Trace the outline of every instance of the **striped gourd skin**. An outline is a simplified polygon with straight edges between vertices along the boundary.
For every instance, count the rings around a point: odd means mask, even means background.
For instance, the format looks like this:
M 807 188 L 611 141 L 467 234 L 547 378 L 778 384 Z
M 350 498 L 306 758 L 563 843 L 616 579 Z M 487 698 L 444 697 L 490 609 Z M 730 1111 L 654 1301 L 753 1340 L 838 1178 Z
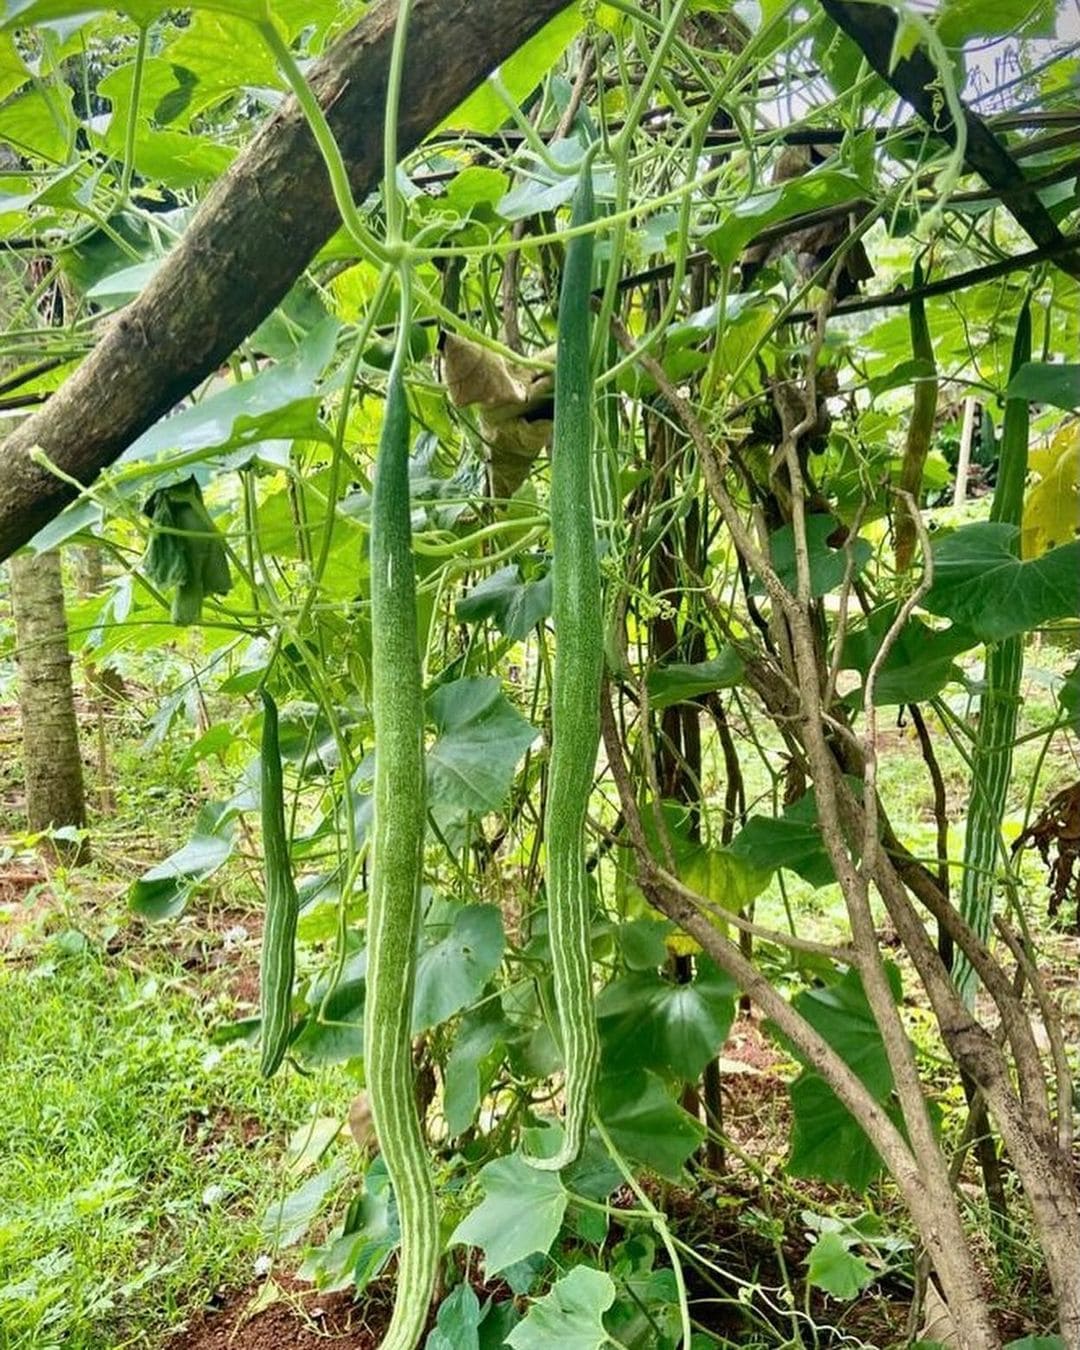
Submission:
M 993 906 L 993 886 L 1000 850 L 1000 833 L 1011 775 L 1023 663 L 1024 640 L 1021 634 L 987 646 L 979 722 L 972 754 L 970 805 L 966 831 L 960 902 L 960 914 L 984 942 L 990 934 Z M 997 482 L 991 509 L 991 520 L 1021 525 L 1028 454 L 1029 406 L 1025 399 L 1011 399 L 1006 402 Z M 1031 312 L 1026 304 L 1020 314 L 1012 356 L 1011 374 L 1031 358 Z M 974 997 L 975 975 L 967 959 L 958 953 L 954 974 L 958 989 L 969 1002 Z
M 393 1316 L 382 1344 L 384 1350 L 412 1350 L 423 1334 L 432 1295 L 440 1250 L 439 1227 L 426 1147 L 418 1118 L 413 1078 L 411 1025 L 422 862 L 426 820 L 422 689 L 417 637 L 415 580 L 411 543 L 408 464 L 410 421 L 399 349 L 390 372 L 384 420 L 377 455 L 371 519 L 372 699 L 376 750 L 372 866 L 367 925 L 367 988 L 365 1010 L 365 1069 L 376 1133 L 394 1190 L 400 1219 L 401 1242 Z
M 917 295 L 910 303 L 909 316 L 913 358 L 929 364 L 932 373 L 915 381 L 912 407 L 898 487 L 917 500 L 921 489 L 926 460 L 932 438 L 937 408 L 938 386 L 933 345 L 922 297 Z M 914 554 L 917 535 L 915 520 L 906 501 L 901 497 L 897 502 L 895 513 L 895 552 L 896 570 L 901 573 L 910 567 Z M 923 277 L 920 266 L 916 262 L 912 282 L 914 290 L 922 286 Z
M 260 965 L 261 1054 L 260 1070 L 264 1077 L 271 1077 L 280 1066 L 288 1045 L 291 1029 L 291 1006 L 294 977 L 298 899 L 293 879 L 287 841 L 277 707 L 269 693 L 263 689 L 264 714 L 261 747 L 261 818 L 263 841 L 266 906 Z
M 593 239 L 591 234 L 572 239 L 567 246 L 558 320 L 550 510 L 553 545 L 553 619 L 556 646 L 553 679 L 551 729 L 552 743 L 545 814 L 546 881 L 556 1009 L 565 1069 L 564 1143 L 557 1157 L 528 1160 L 545 1171 L 565 1167 L 580 1154 L 587 1132 L 599 1051 L 592 988 L 589 897 L 584 852 L 585 817 L 592 788 L 600 734 L 599 706 L 603 663 L 603 613 L 592 504 L 593 397 L 589 340 Z M 586 165 L 574 202 L 571 225 L 585 224 L 593 218 L 591 175 Z

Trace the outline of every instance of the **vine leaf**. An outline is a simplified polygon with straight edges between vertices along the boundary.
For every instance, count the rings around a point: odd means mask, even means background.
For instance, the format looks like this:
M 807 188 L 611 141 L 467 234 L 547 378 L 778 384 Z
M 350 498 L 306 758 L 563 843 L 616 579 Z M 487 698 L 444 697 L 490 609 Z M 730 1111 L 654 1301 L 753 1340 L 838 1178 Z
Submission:
M 133 883 L 129 892 L 129 904 L 134 911 L 152 920 L 170 919 L 181 913 L 193 891 L 213 874 L 228 860 L 233 848 L 235 811 L 226 803 L 211 803 L 203 806 L 198 815 L 192 836 L 183 846 L 161 862 L 148 869 Z
M 864 1132 L 820 1075 L 806 1068 L 789 1087 L 794 1116 L 790 1151 L 785 1170 L 792 1176 L 820 1178 L 864 1191 L 881 1169 L 881 1159 Z M 871 1093 L 894 1116 L 891 1101 L 893 1078 L 879 1030 L 872 1014 L 858 974 L 850 969 L 841 979 L 825 988 L 806 990 L 791 1000 L 798 1011 L 850 1066 Z M 886 967 L 895 998 L 900 996 L 900 978 L 895 966 Z
M 852 1300 L 875 1279 L 875 1273 L 864 1260 L 851 1252 L 842 1237 L 837 1232 L 825 1232 L 816 1241 L 806 1261 L 808 1283 L 841 1300 Z
M 821 836 L 813 788 L 785 809 L 780 817 L 753 815 L 732 841 L 729 852 L 745 864 L 768 874 L 781 868 L 793 871 L 815 888 L 830 884 L 835 880 L 835 875 Z
M 582 27 L 583 17 L 578 7 L 572 6 L 559 13 L 501 65 L 499 72 L 504 88 L 521 104 L 539 82 L 543 73 L 552 68 Z M 507 120 L 506 104 L 486 80 L 454 110 L 437 130 L 450 129 L 486 134 L 495 133 Z
M 479 1328 L 483 1315 L 476 1294 L 468 1282 L 462 1282 L 442 1302 L 439 1308 L 436 1325 L 427 1338 L 424 1350 L 480 1350 Z
M 599 1350 L 610 1342 L 601 1318 L 615 1300 L 616 1289 L 613 1281 L 605 1272 L 579 1265 L 555 1283 L 550 1291 L 535 1303 L 521 1322 L 511 1331 L 506 1343 L 516 1350 Z
M 310 1252 L 300 1269 L 300 1278 L 313 1282 L 325 1293 L 347 1288 L 360 1294 L 382 1271 L 400 1240 L 400 1225 L 392 1190 L 383 1159 L 378 1156 L 367 1170 L 361 1192 L 348 1207 L 344 1221 L 325 1243 Z
M 1010 381 L 1006 391 L 1006 398 L 1021 398 L 1041 404 L 1048 404 L 1070 411 L 1080 409 L 1080 364 L 1060 364 L 1041 362 L 1028 362 L 1020 367 Z
M 740 682 L 743 671 L 743 661 L 732 647 L 725 646 L 717 657 L 695 663 L 672 663 L 654 667 L 648 672 L 647 689 L 651 706 L 656 711 L 718 689 L 733 687 Z
M 677 1104 L 662 1081 L 654 1074 L 641 1070 L 605 1074 L 599 1081 L 597 1091 L 597 1110 L 618 1149 L 627 1156 L 643 1164 L 669 1180 L 679 1181 L 685 1161 L 699 1145 L 704 1136 L 704 1128 Z
M 735 911 L 756 897 L 768 882 L 772 868 L 762 865 L 746 854 L 738 855 L 733 849 L 709 846 L 692 835 L 689 810 L 684 803 L 664 799 L 661 810 L 678 875 L 684 883 L 716 904 Z M 665 856 L 655 811 L 647 807 L 642 812 L 643 827 L 654 857 Z
M 874 706 L 885 706 L 924 701 L 935 696 L 948 682 L 961 678 L 954 658 L 978 644 L 976 636 L 962 625 L 954 624 L 945 629 L 935 629 L 917 616 L 912 616 L 901 630 L 878 673 L 874 689 Z M 896 615 L 897 605 L 887 605 L 871 614 L 865 625 L 850 632 L 844 644 L 843 668 L 857 670 L 864 680 Z M 845 697 L 845 702 L 861 708 L 865 698 L 861 688 Z
M 502 692 L 498 678 L 465 678 L 440 686 L 429 698 L 428 711 L 439 733 L 427 756 L 429 803 L 441 829 L 461 822 L 471 813 L 479 816 L 503 807 L 519 759 L 536 738 L 536 729 L 513 708 Z
M 936 29 L 943 43 L 950 47 L 962 47 L 965 42 L 974 37 L 992 38 L 1008 34 L 1016 38 L 1052 36 L 1055 25 L 1055 6 L 1052 0 L 945 0 L 936 21 Z
M 958 528 L 934 548 L 934 583 L 923 600 L 924 609 L 969 627 L 981 641 L 995 642 L 1080 612 L 1080 541 L 1071 541 L 1031 561 L 1021 561 L 1014 551 L 1018 543 L 1019 527 L 1001 522 L 981 522 Z
M 287 1248 L 296 1244 L 306 1233 L 328 1197 L 343 1178 L 347 1170 L 343 1155 L 339 1155 L 325 1168 L 316 1172 L 280 1200 L 274 1201 L 264 1214 L 260 1222 L 260 1230 L 265 1240 L 275 1247 Z
M 612 1073 L 641 1068 L 674 1075 L 693 1082 L 726 1039 L 734 1016 L 734 984 L 705 958 L 699 957 L 694 981 L 676 984 L 655 970 L 630 973 L 612 982 L 602 991 L 597 1007 L 605 1068 Z
M 733 263 L 747 243 L 767 226 L 840 202 L 859 198 L 862 194 L 862 186 L 855 175 L 833 169 L 819 169 L 747 196 L 723 217 L 718 227 L 709 234 L 705 242 L 709 250 L 721 263 Z
M 1033 448 L 1029 453 L 1029 469 L 1037 478 L 1028 490 L 1024 504 L 1021 543 L 1022 556 L 1026 559 L 1038 557 L 1054 547 L 1070 540 L 1076 533 L 1080 519 L 1080 423 L 1074 422 L 1059 430 L 1048 447 Z
M 506 1051 L 506 1043 L 513 1034 L 513 1028 L 497 1005 L 488 1001 L 466 1014 L 460 1021 L 444 1069 L 444 1109 L 448 1131 L 455 1137 L 462 1133 L 473 1123 L 484 1093 Z
M 546 1253 L 558 1235 L 570 1197 L 557 1173 L 543 1171 L 531 1166 L 518 1153 L 489 1162 L 480 1171 L 477 1178 L 485 1197 L 476 1208 L 460 1222 L 451 1237 L 450 1243 L 475 1245 L 483 1250 L 485 1272 L 490 1277 L 537 1253 Z
M 310 439 L 326 442 L 331 436 L 319 416 L 322 399 L 316 383 L 333 354 L 339 326 L 333 319 L 326 319 L 313 330 L 294 356 L 155 423 L 118 458 L 118 465 L 142 461 L 166 461 L 146 471 L 151 475 L 173 462 L 176 456 L 183 453 L 189 472 L 197 451 L 200 459 L 209 459 L 230 450 L 242 451 L 227 467 L 238 467 L 258 453 L 266 440 Z M 125 485 L 135 482 L 134 476 L 125 475 Z
M 806 530 L 811 592 L 813 597 L 819 598 L 841 586 L 848 564 L 847 547 L 832 547 L 828 541 L 838 529 L 838 523 L 833 516 L 814 513 L 806 518 Z M 770 535 L 770 548 L 774 567 L 784 585 L 794 593 L 797 586 L 797 572 L 793 526 L 783 526 Z M 866 540 L 857 538 L 848 542 L 854 557 L 853 576 L 858 576 L 872 557 L 872 548 Z
M 457 619 L 467 622 L 478 622 L 491 617 L 502 633 L 512 640 L 523 641 L 538 624 L 550 615 L 552 601 L 551 578 L 550 572 L 534 582 L 523 579 L 520 567 L 515 564 L 498 570 L 479 583 L 455 605 Z
M 501 962 L 505 943 L 501 916 L 497 905 L 473 904 L 458 909 L 445 936 L 421 950 L 417 961 L 412 1030 L 415 1035 L 441 1023 L 477 998 Z

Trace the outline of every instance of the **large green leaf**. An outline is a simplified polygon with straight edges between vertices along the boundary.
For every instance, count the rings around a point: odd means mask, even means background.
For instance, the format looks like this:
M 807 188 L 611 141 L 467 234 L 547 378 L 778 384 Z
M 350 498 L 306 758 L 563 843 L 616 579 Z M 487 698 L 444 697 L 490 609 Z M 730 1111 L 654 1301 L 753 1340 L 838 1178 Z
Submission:
M 822 597 L 842 584 L 848 564 L 849 549 L 853 558 L 852 576 L 857 578 L 873 554 L 870 544 L 861 538 L 850 540 L 842 547 L 834 547 L 827 542 L 838 528 L 838 523 L 831 515 L 810 514 L 805 521 L 811 592 L 813 597 Z M 794 594 L 797 587 L 794 528 L 789 524 L 771 533 L 769 543 L 774 567 L 784 585 Z
M 440 1304 L 435 1328 L 431 1331 L 425 1344 L 425 1350 L 480 1350 L 479 1330 L 482 1315 L 479 1301 L 469 1282 L 465 1281 L 458 1285 Z
M 422 949 L 418 958 L 412 1024 L 413 1033 L 418 1034 L 440 1023 L 476 999 L 500 964 L 505 942 L 501 915 L 497 905 L 475 904 L 461 907 L 455 914 L 449 931 L 441 939 Z
M 792 1176 L 820 1179 L 831 1183 L 847 1185 L 863 1193 L 880 1173 L 882 1164 L 879 1155 L 865 1133 L 841 1104 L 827 1083 L 817 1075 L 805 1071 L 788 1088 L 794 1116 L 790 1139 L 791 1150 L 784 1169 Z
M 969 630 L 955 623 L 945 629 L 933 628 L 917 616 L 911 616 L 902 627 L 877 675 L 874 692 L 874 705 L 881 706 L 920 702 L 935 696 L 948 682 L 961 678 L 954 658 L 978 644 L 979 639 Z M 889 605 L 874 611 L 864 625 L 849 632 L 844 643 L 843 668 L 857 670 L 865 678 L 897 613 L 897 605 Z M 860 707 L 865 699 L 862 688 L 849 694 L 846 701 Z
M 535 1302 L 523 1320 L 511 1331 L 506 1343 L 516 1350 L 600 1350 L 610 1342 L 603 1323 L 603 1315 L 613 1304 L 616 1292 L 614 1283 L 605 1272 L 579 1265 L 559 1280 L 545 1296 Z
M 30 79 L 30 73 L 26 66 L 10 33 L 0 31 L 0 101 L 6 100 L 8 96 Z
M 339 1154 L 328 1166 L 316 1172 L 279 1200 L 275 1200 L 264 1214 L 259 1226 L 263 1237 L 274 1248 L 287 1248 L 298 1242 L 306 1233 L 328 1197 L 343 1178 L 347 1170 L 343 1155 Z
M 320 976 L 308 988 L 306 997 L 309 1013 L 306 1023 L 291 1043 L 291 1053 L 312 1069 L 363 1057 L 363 1015 L 366 990 L 366 949 L 358 948 L 350 953 L 342 969 Z
M 443 1105 L 448 1129 L 452 1136 L 459 1136 L 473 1123 L 484 1093 L 505 1053 L 506 1043 L 514 1034 L 514 1029 L 495 1002 L 489 1000 L 464 1015 L 457 1027 L 444 1069 L 444 1096 Z
M 325 1244 L 309 1253 L 299 1272 L 302 1279 L 312 1280 L 320 1290 L 349 1289 L 359 1295 L 382 1271 L 400 1240 L 400 1231 L 396 1205 L 383 1158 L 377 1157 L 366 1172 L 362 1193 L 349 1205 L 344 1222 Z
M 946 46 L 959 48 L 972 38 L 1008 37 L 1012 39 L 1053 36 L 1055 26 L 1055 0 L 944 0 L 938 11 L 936 26 L 938 34 Z
M 337 333 L 337 322 L 327 319 L 313 333 L 293 357 L 260 372 L 251 379 L 231 386 L 155 424 L 129 447 L 117 462 L 153 461 L 168 457 L 217 454 L 239 447 L 250 447 L 269 438 L 327 440 L 329 435 L 319 416 L 321 398 L 315 386 L 334 350 Z
M 864 1190 L 881 1170 L 881 1161 L 871 1142 L 822 1077 L 806 1068 L 789 1088 L 794 1117 L 787 1171 L 794 1176 L 816 1177 Z M 797 1010 L 854 1071 L 879 1103 L 890 1110 L 893 1079 L 881 1035 L 867 1002 L 858 974 L 851 969 L 838 981 L 823 988 L 804 991 L 792 1000 Z M 895 998 L 900 996 L 900 977 L 895 967 L 889 966 L 888 973 Z
M 815 795 L 812 789 L 785 810 L 779 818 L 753 814 L 735 837 L 729 849 L 730 853 L 754 868 L 768 872 L 784 868 L 795 872 L 815 888 L 831 884 L 836 878 L 823 841 L 818 821 Z
M 234 815 L 222 803 L 208 803 L 199 813 L 192 837 L 169 857 L 145 871 L 132 885 L 129 892 L 129 903 L 132 909 L 150 919 L 161 920 L 173 917 L 182 911 L 193 891 L 223 865 L 231 855 L 234 835 Z
M 832 168 L 819 168 L 804 175 L 767 188 L 743 198 L 733 209 L 722 216 L 720 223 L 707 237 L 706 244 L 716 258 L 726 264 L 733 263 L 751 239 L 766 227 L 802 214 L 845 201 L 858 199 L 864 193 L 857 176 Z
M 661 803 L 661 814 L 678 875 L 684 883 L 714 903 L 736 911 L 757 896 L 768 882 L 772 868 L 759 866 L 746 854 L 736 855 L 731 849 L 705 844 L 696 837 L 692 829 L 691 813 L 685 803 L 667 800 Z M 642 807 L 642 822 L 653 856 L 661 860 L 665 855 L 656 814 L 650 803 Z
M 616 1073 L 630 1069 L 647 1069 L 693 1082 L 726 1040 L 734 1014 L 734 984 L 705 958 L 698 958 L 695 978 L 689 983 L 674 983 L 655 970 L 630 973 L 610 983 L 603 991 L 596 1005 L 606 1072 Z
M 1035 559 L 1023 561 L 1017 556 L 1020 528 L 1003 522 L 980 522 L 959 528 L 934 547 L 934 582 L 922 603 L 929 612 L 941 615 L 969 628 L 981 641 L 994 642 L 1036 628 L 1048 622 L 1080 614 L 1080 540 L 1064 544 Z
M 505 88 L 515 100 L 521 103 L 559 59 L 566 48 L 581 29 L 583 17 L 579 7 L 572 4 L 551 20 L 500 67 L 499 74 Z M 493 133 L 508 120 L 509 115 L 506 104 L 486 81 L 455 109 L 444 122 L 445 127 L 484 134 Z
M 507 701 L 496 678 L 466 678 L 439 686 L 428 700 L 428 712 L 439 733 L 427 756 L 429 806 L 441 827 L 463 820 L 468 814 L 482 815 L 502 807 L 509 792 L 517 762 L 536 738 L 537 732 Z
M 597 1089 L 597 1110 L 617 1148 L 624 1154 L 670 1180 L 679 1181 L 685 1163 L 704 1138 L 704 1128 L 677 1104 L 661 1080 L 647 1071 L 634 1070 L 603 1075 Z
M 70 135 L 74 131 L 75 123 L 71 113 L 72 90 L 66 84 L 53 82 L 48 97 L 42 88 L 32 88 L 12 98 L 0 110 L 0 143 L 38 164 L 43 163 L 51 168 L 66 161 Z M 12 205 L 6 204 L 1 210 L 12 210 Z
M 725 646 L 715 658 L 695 663 L 672 663 L 651 667 L 646 680 L 650 704 L 656 710 L 723 688 L 733 687 L 740 682 L 743 671 L 743 662 L 733 647 Z
M 1051 405 L 1071 411 L 1080 408 L 1080 364 L 1056 364 L 1041 362 L 1031 362 L 1021 366 L 1010 381 L 1006 391 L 1006 398 L 1022 398 L 1034 402 Z
M 484 1193 L 482 1202 L 459 1223 L 451 1237 L 451 1244 L 463 1243 L 480 1247 L 483 1251 L 485 1273 L 490 1277 L 536 1253 L 546 1253 L 554 1241 L 562 1224 L 569 1197 L 558 1174 L 539 1170 L 528 1163 L 517 1153 L 487 1163 L 479 1172 L 477 1180 Z
M 875 1279 L 875 1273 L 867 1263 L 849 1250 L 849 1246 L 837 1232 L 828 1231 L 821 1234 L 812 1248 L 806 1262 L 808 1283 L 841 1300 L 847 1301 L 854 1298 Z
M 550 571 L 537 581 L 525 581 L 517 564 L 497 570 L 478 584 L 456 604 L 456 617 L 465 622 L 477 622 L 487 618 L 493 618 L 501 632 L 512 640 L 524 640 L 540 622 L 550 615 L 552 599 Z

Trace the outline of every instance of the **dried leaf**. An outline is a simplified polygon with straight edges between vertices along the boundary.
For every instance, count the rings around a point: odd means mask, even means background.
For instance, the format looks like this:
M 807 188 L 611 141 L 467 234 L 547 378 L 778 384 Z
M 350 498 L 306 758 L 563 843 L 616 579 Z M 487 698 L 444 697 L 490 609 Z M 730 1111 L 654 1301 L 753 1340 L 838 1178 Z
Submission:
M 944 1300 L 932 1280 L 927 1282 L 924 1300 L 924 1321 L 918 1337 L 919 1341 L 933 1342 L 950 1350 L 960 1350 L 960 1341 L 954 1320 Z
M 348 1115 L 348 1125 L 354 1141 L 361 1150 L 366 1152 L 374 1142 L 374 1122 L 367 1092 L 359 1092 L 350 1105 Z
M 507 410 L 514 416 L 527 401 L 527 383 L 510 370 L 508 364 L 500 355 L 449 332 L 443 339 L 443 367 L 444 377 L 452 402 L 459 407 L 479 405 L 486 410 Z
M 454 406 L 477 406 L 480 411 L 480 429 L 489 450 L 491 489 L 495 497 L 510 497 L 526 479 L 533 462 L 550 441 L 552 404 L 553 375 L 510 364 L 502 356 L 456 335 L 446 334 L 443 340 L 444 377 Z M 541 352 L 541 360 L 552 353 Z

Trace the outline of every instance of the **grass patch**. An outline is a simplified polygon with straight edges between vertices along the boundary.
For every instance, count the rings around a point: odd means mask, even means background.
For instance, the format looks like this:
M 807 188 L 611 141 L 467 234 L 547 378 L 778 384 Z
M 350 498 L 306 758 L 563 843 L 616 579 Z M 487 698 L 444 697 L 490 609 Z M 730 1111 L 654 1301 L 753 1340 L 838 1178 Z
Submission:
M 283 1182 L 282 1145 L 292 1130 L 318 1112 L 328 1082 L 287 1074 L 267 1085 L 259 1079 L 255 1057 L 245 1045 L 214 1049 L 203 1004 L 183 971 L 162 946 L 142 951 L 128 944 L 116 956 L 69 928 L 6 965 L 0 978 L 0 1154 L 10 1161 L 0 1174 L 0 1342 L 9 1350 L 118 1350 L 119 1346 L 153 1345 L 218 1288 L 251 1280 L 266 1245 L 258 1221 L 268 1204 L 294 1182 Z

